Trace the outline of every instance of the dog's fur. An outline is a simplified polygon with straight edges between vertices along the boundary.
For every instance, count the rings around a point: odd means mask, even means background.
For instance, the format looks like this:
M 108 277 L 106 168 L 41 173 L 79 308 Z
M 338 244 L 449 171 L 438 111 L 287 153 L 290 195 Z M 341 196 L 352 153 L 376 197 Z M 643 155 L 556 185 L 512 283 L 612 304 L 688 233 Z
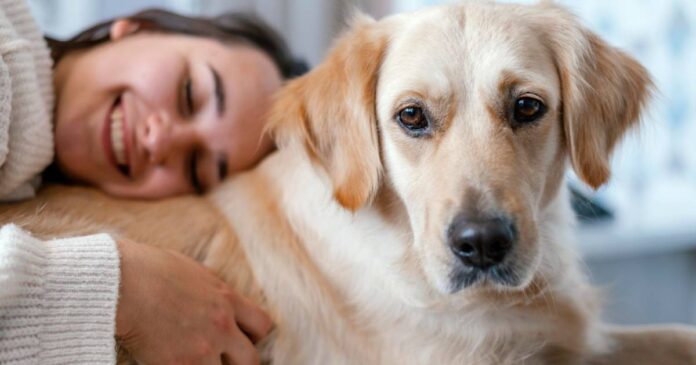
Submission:
M 547 3 L 531 6 L 468 3 L 441 7 L 387 18 L 379 22 L 359 17 L 322 64 L 310 73 L 286 85 L 272 109 L 270 130 L 281 147 L 252 171 L 233 178 L 207 197 L 218 208 L 230 226 L 203 199 L 184 198 L 155 203 L 113 201 L 81 188 L 52 188 L 35 201 L 2 208 L 0 222 L 17 222 L 42 235 L 81 233 L 105 227 L 136 240 L 185 251 L 210 265 L 241 292 L 263 303 L 277 322 L 274 334 L 262 347 L 264 357 L 285 364 L 696 364 L 696 332 L 686 328 L 614 329 L 599 323 L 596 295 L 588 285 L 569 246 L 572 218 L 564 185 L 565 162 L 569 159 L 578 176 L 595 188 L 609 179 L 609 155 L 621 136 L 637 122 L 652 86 L 648 74 L 635 60 L 600 40 L 561 8 Z M 504 263 L 509 279 L 503 283 L 486 276 L 471 280 L 447 245 L 446 232 L 453 218 L 461 214 L 476 216 L 510 215 L 517 226 L 518 239 Z M 549 108 L 544 117 L 532 125 L 511 126 L 510 105 L 521 94 L 536 94 Z M 424 107 L 433 125 L 427 137 L 411 137 L 394 119 L 401 108 L 415 104 Z

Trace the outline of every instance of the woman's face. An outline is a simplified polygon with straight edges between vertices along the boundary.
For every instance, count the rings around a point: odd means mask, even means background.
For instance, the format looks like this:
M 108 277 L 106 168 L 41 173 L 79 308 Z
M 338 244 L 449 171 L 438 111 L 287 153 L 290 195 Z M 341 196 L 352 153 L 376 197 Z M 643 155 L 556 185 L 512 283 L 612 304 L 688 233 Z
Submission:
M 56 119 L 56 149 L 58 166 L 72 178 L 96 186 L 113 195 L 126 197 L 155 198 L 206 190 L 217 184 L 227 175 L 251 167 L 273 148 L 271 141 L 262 135 L 265 114 L 274 92 L 281 86 L 282 78 L 272 60 L 261 51 L 239 44 L 225 44 L 212 39 L 170 34 L 135 32 L 132 24 L 121 21 L 112 26 L 112 41 L 88 50 L 68 54 L 56 67 L 54 80 L 57 94 Z

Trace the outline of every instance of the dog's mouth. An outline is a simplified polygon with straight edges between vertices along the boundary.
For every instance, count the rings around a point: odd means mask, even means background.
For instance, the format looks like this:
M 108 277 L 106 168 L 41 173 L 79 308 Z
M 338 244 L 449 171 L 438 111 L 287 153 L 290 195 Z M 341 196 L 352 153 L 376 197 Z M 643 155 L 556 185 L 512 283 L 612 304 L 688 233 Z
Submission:
M 479 287 L 492 287 L 508 289 L 519 287 L 522 282 L 522 277 L 519 272 L 521 271 L 517 269 L 511 263 L 504 263 L 486 268 L 474 268 L 456 264 L 450 273 L 449 277 L 452 288 L 450 292 L 455 293 L 463 289 L 476 286 Z

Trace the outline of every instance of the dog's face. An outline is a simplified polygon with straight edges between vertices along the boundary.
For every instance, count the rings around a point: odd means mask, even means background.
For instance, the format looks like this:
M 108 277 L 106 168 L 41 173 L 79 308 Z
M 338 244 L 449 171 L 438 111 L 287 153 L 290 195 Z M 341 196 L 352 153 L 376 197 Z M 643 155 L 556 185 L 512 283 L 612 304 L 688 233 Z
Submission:
M 487 7 L 456 8 L 457 14 L 451 14 L 452 8 L 442 8 L 412 20 L 402 19 L 404 25 L 383 59 L 377 90 L 377 111 L 383 149 L 383 163 L 394 188 L 408 210 L 416 249 L 430 280 L 442 291 L 453 291 L 484 278 L 495 284 L 518 286 L 527 282 L 539 258 L 537 220 L 545 194 L 554 194 L 563 168 L 562 141 L 560 116 L 561 85 L 552 54 L 534 30 L 521 25 L 510 27 L 515 22 L 524 24 L 525 18 Z
M 521 6 L 481 3 L 446 6 L 412 14 L 400 15 L 377 22 L 359 20 L 319 67 L 306 76 L 287 85 L 275 106 L 271 118 L 278 142 L 301 141 L 311 157 L 324 166 L 334 184 L 336 200 L 352 211 L 371 203 L 374 196 L 387 189 L 395 192 L 406 214 L 413 239 L 408 249 L 433 288 L 442 293 L 451 293 L 474 284 L 521 289 L 530 283 L 545 253 L 540 249 L 539 219 L 561 188 L 566 161 L 569 157 L 578 175 L 595 188 L 609 179 L 608 158 L 617 140 L 638 118 L 651 84 L 645 70 L 631 58 L 602 42 L 565 11 L 552 5 Z

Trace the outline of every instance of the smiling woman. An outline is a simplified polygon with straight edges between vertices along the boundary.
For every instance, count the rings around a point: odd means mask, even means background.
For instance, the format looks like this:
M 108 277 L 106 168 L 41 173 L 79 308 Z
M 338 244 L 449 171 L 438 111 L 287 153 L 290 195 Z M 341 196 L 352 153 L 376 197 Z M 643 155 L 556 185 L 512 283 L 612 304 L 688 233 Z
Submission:
M 162 18 L 175 16 L 161 11 L 148 11 L 132 17 L 104 24 L 87 32 L 97 35 L 96 28 L 108 34 L 98 46 L 72 50 L 53 42 L 57 60 L 54 82 L 57 98 L 55 117 L 57 166 L 72 179 L 97 186 L 112 195 L 129 197 L 156 198 L 185 193 L 205 191 L 220 182 L 226 175 L 251 167 L 273 147 L 270 140 L 262 136 L 264 114 L 274 93 L 281 85 L 283 78 L 290 76 L 296 71 L 288 56 L 283 54 L 283 48 L 271 41 L 261 42 L 249 32 L 229 35 L 224 39 L 196 34 L 179 34 L 170 33 L 163 26 Z M 88 44 L 94 40 L 79 35 L 72 43 Z
M 56 152 L 59 166 L 73 178 L 98 186 L 110 194 L 132 197 L 159 197 L 206 190 L 221 181 L 227 173 L 249 168 L 272 148 L 270 140 L 261 137 L 264 124 L 262 120 L 273 94 L 281 85 L 281 76 L 268 56 L 261 51 L 245 45 L 230 47 L 216 41 L 183 35 L 149 34 L 122 35 L 115 31 L 112 36 L 115 41 L 91 50 L 69 54 L 56 66 Z

